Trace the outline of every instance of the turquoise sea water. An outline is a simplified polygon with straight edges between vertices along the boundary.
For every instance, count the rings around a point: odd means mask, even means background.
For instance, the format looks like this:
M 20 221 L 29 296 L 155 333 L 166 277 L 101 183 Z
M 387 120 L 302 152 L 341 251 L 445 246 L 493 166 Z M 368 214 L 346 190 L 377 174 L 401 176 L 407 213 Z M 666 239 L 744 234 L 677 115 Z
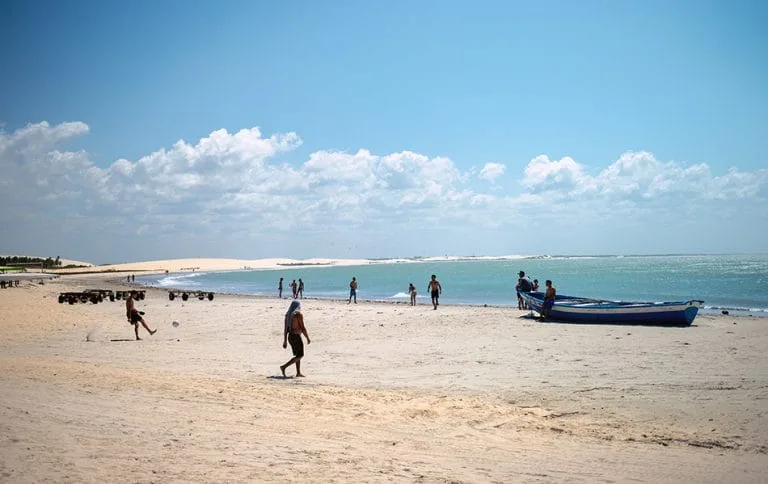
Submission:
M 704 300 L 707 312 L 749 313 L 768 316 L 768 255 L 617 256 L 579 257 L 523 257 L 451 259 L 383 260 L 360 266 L 290 266 L 280 270 L 247 270 L 220 272 L 198 272 L 138 277 L 142 284 L 161 287 L 263 296 L 277 295 L 277 284 L 280 277 L 284 278 L 284 295 L 290 296 L 290 281 L 302 278 L 305 284 L 305 298 L 347 299 L 349 291 L 348 284 L 353 275 L 359 280 L 358 300 L 408 301 L 407 289 L 410 282 L 417 286 L 419 302 L 428 303 L 427 283 L 431 274 L 436 274 L 443 287 L 441 303 L 516 306 L 515 287 L 518 271 L 523 270 L 544 287 L 544 280 L 551 279 L 560 294 L 615 300 L 652 301 Z

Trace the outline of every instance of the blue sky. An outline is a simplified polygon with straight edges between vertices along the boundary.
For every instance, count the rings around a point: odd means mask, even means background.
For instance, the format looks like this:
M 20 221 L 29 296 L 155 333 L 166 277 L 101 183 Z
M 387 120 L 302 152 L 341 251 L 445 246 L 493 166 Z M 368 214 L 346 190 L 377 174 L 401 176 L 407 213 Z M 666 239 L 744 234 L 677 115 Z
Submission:
M 764 251 L 768 222 L 766 154 L 768 144 L 768 3 L 757 1 L 715 2 L 606 1 L 506 2 L 98 2 L 8 1 L 0 3 L 0 48 L 6 68 L 0 71 L 0 166 L 8 176 L 0 184 L 0 225 L 20 229 L 0 242 L 0 252 L 53 254 L 99 262 L 167 257 L 374 257 L 451 254 L 729 252 Z

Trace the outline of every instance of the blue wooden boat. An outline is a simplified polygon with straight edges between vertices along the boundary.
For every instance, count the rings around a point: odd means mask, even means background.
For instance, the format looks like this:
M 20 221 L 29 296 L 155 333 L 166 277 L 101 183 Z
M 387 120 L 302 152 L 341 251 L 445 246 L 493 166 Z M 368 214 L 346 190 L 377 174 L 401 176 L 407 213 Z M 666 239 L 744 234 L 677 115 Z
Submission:
M 557 295 L 548 319 L 565 322 L 582 323 L 642 324 L 653 325 L 688 326 L 692 323 L 699 309 L 703 305 L 703 301 L 697 300 L 674 302 L 625 302 L 594 299 L 561 295 Z M 529 307 L 540 314 L 544 300 L 544 292 L 520 293 Z

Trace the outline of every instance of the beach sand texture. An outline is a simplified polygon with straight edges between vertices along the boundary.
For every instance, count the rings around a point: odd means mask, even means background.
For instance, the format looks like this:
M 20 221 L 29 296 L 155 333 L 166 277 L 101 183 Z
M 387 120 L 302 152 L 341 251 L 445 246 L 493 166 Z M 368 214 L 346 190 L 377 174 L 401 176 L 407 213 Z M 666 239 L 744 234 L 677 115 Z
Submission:
M 690 329 L 538 323 L 516 309 L 471 307 L 392 304 L 305 300 L 302 305 L 312 342 L 302 365 L 306 379 L 281 379 L 278 366 L 290 358 L 281 345 L 282 318 L 290 300 L 219 295 L 212 301 L 168 301 L 166 291 L 151 289 L 137 305 L 156 334 L 136 343 L 122 301 L 73 305 L 57 303 L 58 292 L 95 287 L 119 289 L 115 274 L 68 276 L 40 285 L 25 281 L 20 288 L 0 290 L 0 369 L 0 482 L 286 482 L 392 482 L 764 482 L 768 470 L 768 324 L 760 318 L 700 315 Z

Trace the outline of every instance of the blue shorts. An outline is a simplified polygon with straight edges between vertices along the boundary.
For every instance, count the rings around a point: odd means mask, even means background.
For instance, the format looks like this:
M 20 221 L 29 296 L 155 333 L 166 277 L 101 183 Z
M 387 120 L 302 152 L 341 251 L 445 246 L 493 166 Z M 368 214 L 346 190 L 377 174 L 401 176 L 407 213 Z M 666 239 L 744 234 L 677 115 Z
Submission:
M 554 304 L 554 300 L 545 300 L 543 303 L 543 309 L 548 312 L 550 311 Z

